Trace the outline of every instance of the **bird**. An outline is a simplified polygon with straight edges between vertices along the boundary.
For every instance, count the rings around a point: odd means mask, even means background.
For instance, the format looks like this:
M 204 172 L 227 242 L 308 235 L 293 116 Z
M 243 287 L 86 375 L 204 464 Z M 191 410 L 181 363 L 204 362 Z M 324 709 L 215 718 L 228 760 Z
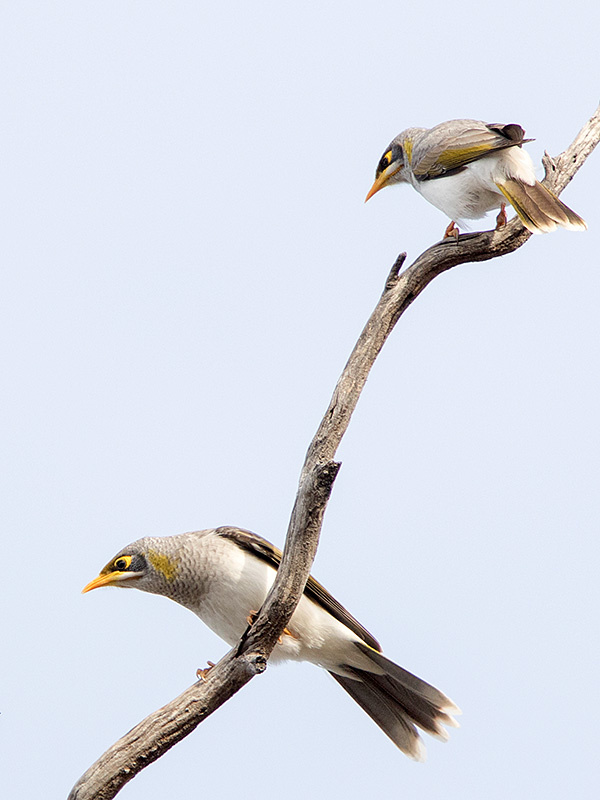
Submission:
M 526 142 L 524 129 L 518 124 L 492 124 L 470 119 L 457 119 L 441 123 L 431 128 L 408 128 L 393 139 L 378 163 L 374 182 L 366 197 L 365 202 L 381 189 L 392 184 L 409 183 L 427 200 L 451 219 L 443 238 L 459 238 L 457 222 L 464 226 L 464 220 L 479 219 L 492 209 L 500 209 L 496 222 L 496 231 L 507 223 L 506 204 L 510 203 L 524 226 L 533 233 L 553 232 L 559 226 L 574 230 L 586 230 L 586 222 L 536 179 L 532 159 L 522 146 Z
M 167 597 L 189 609 L 230 646 L 235 646 L 253 621 L 273 583 L 282 555 L 280 550 L 255 533 L 233 526 L 215 528 L 163 537 L 144 537 L 123 548 L 82 591 L 86 592 L 105 586 L 133 588 Z M 272 663 L 290 660 L 307 661 L 327 670 L 333 677 L 379 726 L 402 752 L 417 761 L 425 760 L 425 748 L 417 728 L 443 741 L 449 738 L 445 726 L 459 727 L 454 717 L 460 710 L 446 695 L 385 657 L 377 640 L 320 584 L 311 575 L 297 607 L 269 658 Z M 198 674 L 205 678 L 207 670 L 198 670 Z

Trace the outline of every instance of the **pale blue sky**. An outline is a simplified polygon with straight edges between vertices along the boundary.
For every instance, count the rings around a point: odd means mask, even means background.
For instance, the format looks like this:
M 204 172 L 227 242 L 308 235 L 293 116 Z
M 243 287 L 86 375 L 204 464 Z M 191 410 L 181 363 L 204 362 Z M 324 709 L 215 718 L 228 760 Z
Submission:
M 65 798 L 77 777 L 118 737 L 193 681 L 196 668 L 220 657 L 226 649 L 193 615 L 160 597 L 109 589 L 82 596 L 79 591 L 124 544 L 142 537 L 235 523 L 282 544 L 303 457 L 335 382 L 400 250 L 412 259 L 441 236 L 448 220 L 407 187 L 387 190 L 363 205 L 382 148 L 403 128 L 464 116 L 524 125 L 534 160 L 566 148 L 598 102 L 597 3 L 548 1 L 542 11 L 508 0 L 501 5 L 385 2 L 358 3 L 44 2 L 5 3 L 0 7 L 2 250 L 1 332 L 4 561 L 0 677 L 0 784 L 5 798 Z M 589 232 L 536 236 L 515 255 L 456 269 L 436 280 L 402 318 L 371 375 L 339 455 L 344 463 L 329 506 L 314 573 L 381 641 L 387 655 L 445 691 L 464 709 L 460 727 L 445 746 L 429 739 L 426 765 L 410 763 L 328 676 L 307 665 L 274 666 L 120 793 L 124 800 L 254 796 L 248 776 L 260 770 L 260 798 L 403 797 L 412 800 L 509 800 L 597 796 L 599 636 L 599 253 L 598 153 L 594 154 L 562 196 L 589 223 Z

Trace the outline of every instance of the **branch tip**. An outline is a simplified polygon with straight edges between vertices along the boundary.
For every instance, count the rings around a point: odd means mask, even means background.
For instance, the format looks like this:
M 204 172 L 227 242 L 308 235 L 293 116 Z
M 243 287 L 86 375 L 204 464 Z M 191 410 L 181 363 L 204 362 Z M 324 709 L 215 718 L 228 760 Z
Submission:
M 544 167 L 545 173 L 545 177 L 547 178 L 551 172 L 555 172 L 557 167 L 555 159 L 545 150 L 542 159 L 542 163 Z
M 400 271 L 407 257 L 407 252 L 402 252 L 397 257 L 390 271 L 385 283 L 384 292 L 390 291 L 398 281 Z
M 258 654 L 253 658 L 253 663 L 255 674 L 260 674 L 266 671 L 267 667 L 267 660 L 264 655 Z

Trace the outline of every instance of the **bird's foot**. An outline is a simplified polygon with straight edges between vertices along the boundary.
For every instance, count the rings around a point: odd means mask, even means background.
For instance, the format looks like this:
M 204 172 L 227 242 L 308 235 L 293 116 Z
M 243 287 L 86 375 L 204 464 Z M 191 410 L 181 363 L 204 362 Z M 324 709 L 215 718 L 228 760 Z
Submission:
M 506 212 L 506 204 L 503 203 L 499 212 L 496 219 L 496 226 L 495 230 L 499 230 L 506 225 L 508 220 Z
M 212 661 L 207 661 L 208 666 L 204 669 L 200 668 L 196 670 L 196 675 L 197 679 L 202 681 L 206 680 L 207 676 L 210 671 L 215 665 Z
M 250 612 L 246 618 L 246 619 L 248 626 L 252 626 L 256 620 L 256 619 L 258 615 L 258 611 L 250 611 Z
M 454 221 L 452 220 L 446 229 L 444 235 L 443 239 L 454 238 L 456 242 L 458 242 L 459 234 L 459 230 Z
M 254 623 L 258 615 L 258 612 L 252 610 L 246 618 L 248 626 L 252 626 Z M 290 631 L 287 627 L 283 630 L 283 634 L 278 638 L 278 643 L 281 644 L 283 640 L 283 635 L 287 635 L 297 639 Z

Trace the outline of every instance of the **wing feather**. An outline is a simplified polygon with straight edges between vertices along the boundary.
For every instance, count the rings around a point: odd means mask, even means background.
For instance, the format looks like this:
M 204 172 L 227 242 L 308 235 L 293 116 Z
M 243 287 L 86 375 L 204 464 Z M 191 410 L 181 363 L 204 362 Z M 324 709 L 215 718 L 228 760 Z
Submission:
M 516 146 L 520 146 L 526 141 L 523 128 L 516 124 L 488 124 L 475 120 L 453 120 L 439 125 L 427 131 L 414 145 L 412 156 L 412 169 L 417 180 L 423 181 L 443 177 L 461 171 L 470 163 L 494 152 Z
M 319 583 L 310 575 L 303 593 L 320 606 L 348 628 L 373 649 L 380 652 L 382 648 L 375 638 Z M 215 530 L 218 535 L 234 542 L 241 548 L 250 552 L 270 564 L 274 569 L 278 569 L 281 562 L 282 554 L 280 550 L 269 542 L 256 534 L 246 530 L 230 526 L 224 526 Z

